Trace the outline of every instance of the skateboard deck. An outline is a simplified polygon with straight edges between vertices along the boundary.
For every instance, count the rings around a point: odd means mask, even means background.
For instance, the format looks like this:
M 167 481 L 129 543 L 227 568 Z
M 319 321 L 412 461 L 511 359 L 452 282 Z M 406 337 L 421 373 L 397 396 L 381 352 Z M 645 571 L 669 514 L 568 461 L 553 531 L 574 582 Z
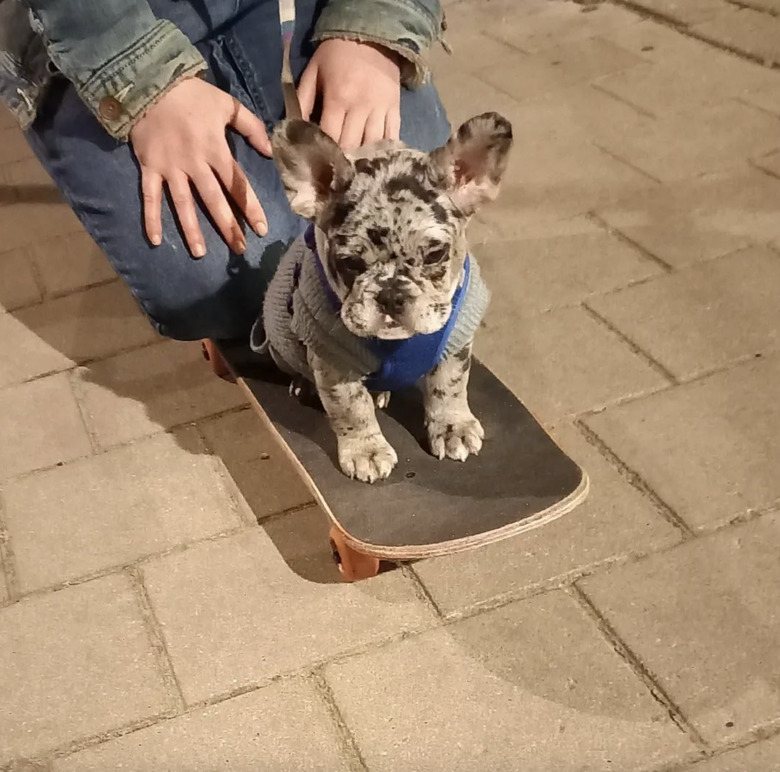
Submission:
M 469 406 L 485 427 L 486 439 L 480 454 L 461 462 L 431 456 L 424 427 L 422 395 L 416 388 L 392 394 L 388 408 L 376 412 L 383 432 L 400 459 L 389 479 L 371 484 L 350 480 L 340 471 L 336 453 L 336 439 L 322 406 L 303 404 L 289 394 L 290 377 L 255 357 L 247 347 L 219 347 L 228 366 L 266 424 L 278 436 L 285 451 L 304 476 L 316 498 L 349 548 L 374 559 L 409 560 L 437 556 L 483 545 L 538 527 L 572 510 L 588 495 L 588 475 L 555 443 L 525 407 L 486 367 L 474 359 L 469 384 Z

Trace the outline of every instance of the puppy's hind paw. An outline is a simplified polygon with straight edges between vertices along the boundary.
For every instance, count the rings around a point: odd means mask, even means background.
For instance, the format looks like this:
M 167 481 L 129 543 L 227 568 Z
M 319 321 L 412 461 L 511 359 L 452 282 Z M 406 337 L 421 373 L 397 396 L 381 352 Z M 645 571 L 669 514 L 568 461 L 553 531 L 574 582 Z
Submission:
M 320 403 L 319 396 L 315 385 L 302 376 L 297 376 L 290 382 L 289 391 L 290 396 L 295 397 L 301 405 L 312 407 L 317 407 Z
M 388 477 L 397 463 L 397 455 L 393 448 L 381 434 L 364 437 L 344 437 L 339 440 L 339 460 L 342 470 L 348 477 L 365 482 L 371 483 Z
M 376 408 L 380 410 L 386 409 L 389 405 L 391 396 L 391 392 L 387 391 L 375 393 L 374 396 L 374 400 Z
M 485 435 L 484 429 L 478 420 L 470 414 L 453 417 L 444 416 L 431 421 L 428 425 L 428 435 L 432 454 L 441 460 L 447 458 L 459 461 L 464 461 L 471 455 L 478 455 L 481 449 Z

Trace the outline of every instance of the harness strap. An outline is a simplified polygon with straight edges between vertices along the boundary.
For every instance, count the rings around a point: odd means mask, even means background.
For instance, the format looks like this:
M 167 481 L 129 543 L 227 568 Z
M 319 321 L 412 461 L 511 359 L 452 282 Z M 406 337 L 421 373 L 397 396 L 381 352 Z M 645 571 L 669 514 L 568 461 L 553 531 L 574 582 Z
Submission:
M 282 75 L 282 88 L 287 118 L 302 118 L 302 112 L 295 85 L 290 63 L 290 49 L 295 27 L 295 0 L 279 0 L 279 10 L 283 50 Z
M 379 368 L 366 379 L 365 384 L 369 389 L 379 391 L 392 391 L 407 387 L 429 372 L 443 357 L 468 291 L 471 267 L 469 255 L 464 263 L 464 276 L 451 300 L 451 313 L 443 328 L 433 333 L 416 335 L 401 340 L 386 340 L 375 338 L 365 338 L 365 344 L 381 364 Z M 338 315 L 341 309 L 341 302 L 330 285 L 316 247 L 314 224 L 309 224 L 304 235 L 304 241 L 314 261 L 320 283 L 333 313 Z

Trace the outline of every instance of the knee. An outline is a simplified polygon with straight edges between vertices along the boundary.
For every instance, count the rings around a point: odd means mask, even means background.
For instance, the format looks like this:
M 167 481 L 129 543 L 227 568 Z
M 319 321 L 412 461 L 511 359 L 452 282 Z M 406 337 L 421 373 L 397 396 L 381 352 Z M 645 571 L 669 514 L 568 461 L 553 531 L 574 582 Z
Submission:
M 428 80 L 415 90 L 403 89 L 401 100 L 401 140 L 408 145 L 422 151 L 431 151 L 445 144 L 450 137 L 451 127 L 444 107 L 432 80 Z
M 262 304 L 262 293 L 254 270 L 245 265 L 231 271 L 230 260 L 226 262 L 222 255 L 208 254 L 198 262 L 192 261 L 179 272 L 172 271 L 147 285 L 143 293 L 133 289 L 140 306 L 152 325 L 162 337 L 185 341 L 204 339 L 229 339 L 247 336 Z

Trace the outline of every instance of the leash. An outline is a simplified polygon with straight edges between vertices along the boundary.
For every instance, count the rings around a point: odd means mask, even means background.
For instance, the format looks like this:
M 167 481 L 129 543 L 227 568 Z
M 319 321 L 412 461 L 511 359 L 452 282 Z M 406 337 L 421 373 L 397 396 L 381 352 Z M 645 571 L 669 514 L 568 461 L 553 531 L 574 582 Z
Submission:
M 302 119 L 302 113 L 292 73 L 290 62 L 290 50 L 295 27 L 295 0 L 279 0 L 279 10 L 283 50 L 282 75 L 282 90 L 287 118 Z

